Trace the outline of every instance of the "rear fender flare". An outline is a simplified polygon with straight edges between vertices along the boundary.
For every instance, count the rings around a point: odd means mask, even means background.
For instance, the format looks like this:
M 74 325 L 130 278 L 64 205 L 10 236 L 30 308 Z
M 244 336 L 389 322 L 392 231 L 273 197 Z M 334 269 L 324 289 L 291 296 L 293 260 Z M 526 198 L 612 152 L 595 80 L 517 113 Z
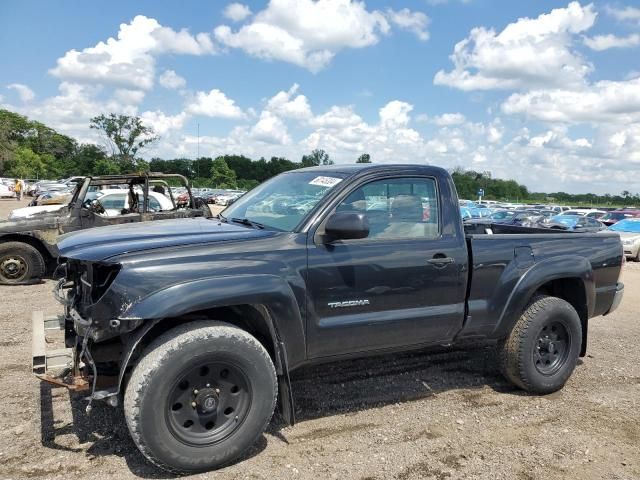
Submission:
M 590 262 L 583 256 L 566 256 L 549 258 L 535 264 L 522 275 L 507 300 L 499 318 L 492 336 L 494 338 L 502 338 L 509 333 L 537 290 L 550 281 L 556 280 L 577 278 L 581 280 L 585 290 L 587 320 L 592 316 L 596 296 L 594 275 Z

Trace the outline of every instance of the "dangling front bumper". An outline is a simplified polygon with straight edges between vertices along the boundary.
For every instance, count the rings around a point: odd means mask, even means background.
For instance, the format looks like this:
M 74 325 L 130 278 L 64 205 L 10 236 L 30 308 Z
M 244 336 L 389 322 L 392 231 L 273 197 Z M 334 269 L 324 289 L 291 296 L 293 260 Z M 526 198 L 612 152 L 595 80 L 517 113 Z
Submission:
M 75 391 L 80 392 L 89 390 L 91 385 L 89 378 L 82 373 L 82 369 L 77 355 L 76 346 L 56 349 L 47 349 L 47 342 L 46 333 L 65 331 L 66 320 L 64 316 L 45 316 L 40 310 L 32 313 L 32 369 L 36 377 L 43 381 Z M 68 339 L 65 339 L 66 346 L 70 343 Z

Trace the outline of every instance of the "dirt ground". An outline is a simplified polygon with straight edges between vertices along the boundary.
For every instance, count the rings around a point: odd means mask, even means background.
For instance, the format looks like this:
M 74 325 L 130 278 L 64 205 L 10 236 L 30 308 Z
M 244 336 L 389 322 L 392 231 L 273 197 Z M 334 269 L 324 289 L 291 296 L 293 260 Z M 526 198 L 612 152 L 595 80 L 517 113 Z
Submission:
M 308 368 L 293 374 L 293 387 L 299 424 L 287 428 L 276 418 L 246 458 L 232 466 L 192 478 L 239 479 L 441 479 L 640 479 L 640 301 L 640 265 L 627 263 L 624 274 L 627 294 L 619 310 L 610 316 L 591 320 L 588 355 L 583 359 L 563 391 L 545 397 L 531 396 L 511 387 L 497 372 L 495 357 L 491 346 L 391 355 Z M 85 400 L 41 384 L 30 374 L 32 309 L 54 314 L 61 311 L 51 295 L 52 281 L 38 286 L 0 287 L 0 376 L 3 388 L 0 394 L 0 479 L 36 478 L 171 478 L 147 463 L 131 441 L 121 410 L 97 403 L 89 418 L 84 414 Z M 0 218 L 4 218 L 18 202 L 0 200 Z

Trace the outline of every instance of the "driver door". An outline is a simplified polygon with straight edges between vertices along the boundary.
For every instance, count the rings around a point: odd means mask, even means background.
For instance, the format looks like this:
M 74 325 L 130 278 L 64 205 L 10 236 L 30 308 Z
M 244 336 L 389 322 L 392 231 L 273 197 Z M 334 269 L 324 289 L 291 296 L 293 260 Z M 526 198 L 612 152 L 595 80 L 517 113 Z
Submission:
M 460 328 L 464 317 L 466 277 L 462 267 L 468 262 L 464 238 L 442 233 L 438 190 L 436 180 L 430 177 L 402 177 L 374 181 L 356 188 L 335 208 L 336 212 L 353 210 L 366 215 L 370 228 L 366 238 L 325 243 L 317 236 L 308 243 L 307 294 L 307 314 L 308 356 L 314 358 L 432 343 L 448 343 Z

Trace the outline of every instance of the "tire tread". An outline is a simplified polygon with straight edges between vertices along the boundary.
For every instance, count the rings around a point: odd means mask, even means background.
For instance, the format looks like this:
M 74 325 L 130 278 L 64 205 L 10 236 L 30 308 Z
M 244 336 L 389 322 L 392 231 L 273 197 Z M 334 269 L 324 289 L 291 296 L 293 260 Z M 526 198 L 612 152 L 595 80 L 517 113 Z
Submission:
M 499 361 L 502 373 L 506 378 L 521 389 L 534 393 L 549 393 L 545 390 L 539 389 L 531 383 L 525 370 L 526 365 L 526 361 L 523 361 L 523 351 L 525 350 L 530 328 L 535 328 L 535 318 L 544 310 L 557 306 L 569 306 L 573 308 L 570 304 L 561 298 L 544 295 L 536 295 L 531 300 L 507 337 L 499 342 L 498 347 Z
M 150 343 L 140 361 L 134 369 L 128 383 L 124 398 L 124 407 L 125 417 L 132 439 L 140 451 L 151 463 L 164 470 L 176 474 L 194 473 L 193 471 L 179 469 L 167 464 L 157 457 L 146 447 L 140 431 L 140 410 L 144 392 L 153 375 L 162 369 L 165 360 L 186 343 L 196 340 L 225 337 L 246 347 L 253 348 L 264 358 L 265 364 L 270 366 L 272 377 L 276 379 L 275 367 L 267 351 L 259 341 L 247 332 L 228 323 L 216 321 L 194 321 L 176 327 L 166 332 Z M 271 410 L 271 416 L 275 408 L 277 396 L 277 381 L 274 381 L 273 404 Z M 254 443 L 267 426 L 271 418 L 269 416 L 255 438 Z M 226 460 L 225 464 L 232 462 L 235 458 Z
M 44 258 L 40 251 L 31 244 L 19 241 L 12 241 L 0 243 L 0 255 L 6 252 L 17 251 L 25 256 L 30 264 L 29 269 L 28 276 L 18 282 L 6 282 L 6 284 L 18 284 L 36 279 L 41 279 L 44 275 L 46 271 L 46 263 Z

